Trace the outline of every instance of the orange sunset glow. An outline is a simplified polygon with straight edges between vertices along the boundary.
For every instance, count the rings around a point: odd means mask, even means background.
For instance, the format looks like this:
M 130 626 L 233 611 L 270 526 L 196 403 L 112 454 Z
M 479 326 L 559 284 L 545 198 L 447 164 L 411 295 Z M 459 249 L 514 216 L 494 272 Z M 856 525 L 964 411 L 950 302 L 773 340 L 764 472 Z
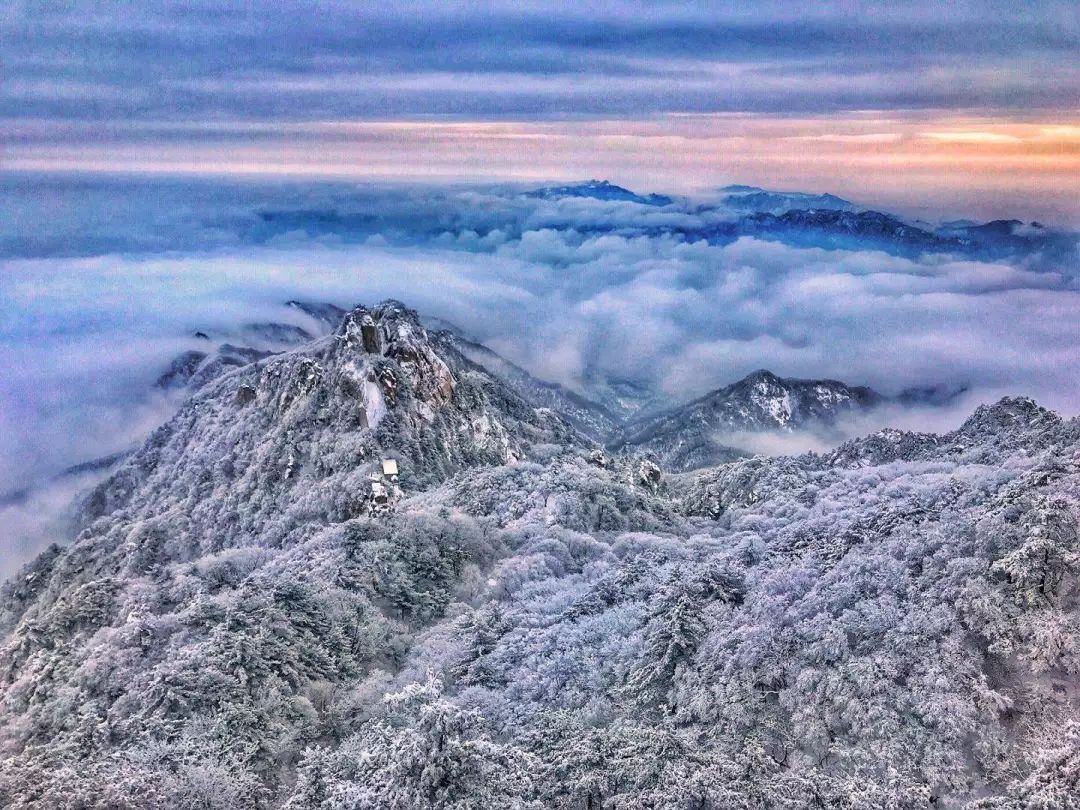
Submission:
M 512 122 L 336 121 L 276 125 L 241 122 L 191 127 L 199 141 L 145 145 L 129 136 L 147 128 L 118 126 L 114 142 L 78 144 L 79 126 L 59 129 L 65 145 L 8 147 L 3 160 L 11 169 L 107 172 L 128 171 L 165 174 L 280 175 L 385 180 L 530 180 L 600 175 L 628 183 L 693 194 L 738 179 L 751 178 L 764 185 L 818 189 L 866 197 L 917 212 L 957 206 L 973 215 L 993 215 L 1002 205 L 993 195 L 1007 194 L 1016 213 L 1064 224 L 1080 223 L 1080 119 L 1016 122 L 926 114 L 888 115 L 865 113 L 825 118 L 752 117 L 736 114 L 658 116 L 645 120 L 606 120 L 571 122 Z M 19 122 L 13 127 L 40 130 L 34 122 Z M 225 130 L 230 138 L 214 137 Z

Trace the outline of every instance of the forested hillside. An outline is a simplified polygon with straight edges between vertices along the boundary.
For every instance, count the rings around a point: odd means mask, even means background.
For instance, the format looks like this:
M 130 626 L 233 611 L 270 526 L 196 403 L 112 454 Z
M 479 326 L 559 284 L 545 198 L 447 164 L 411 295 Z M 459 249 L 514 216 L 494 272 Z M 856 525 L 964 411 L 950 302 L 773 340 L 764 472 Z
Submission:
M 392 302 L 349 313 L 335 334 L 216 376 L 85 500 L 81 528 L 3 586 L 0 620 L 0 805 L 13 808 L 576 808 L 972 808 L 1064 810 L 1080 806 L 1080 426 L 1018 397 L 981 407 L 955 432 L 940 435 L 884 430 L 824 454 L 746 459 L 677 475 L 634 453 L 604 451 L 556 412 L 528 399 L 420 325 L 414 313 Z

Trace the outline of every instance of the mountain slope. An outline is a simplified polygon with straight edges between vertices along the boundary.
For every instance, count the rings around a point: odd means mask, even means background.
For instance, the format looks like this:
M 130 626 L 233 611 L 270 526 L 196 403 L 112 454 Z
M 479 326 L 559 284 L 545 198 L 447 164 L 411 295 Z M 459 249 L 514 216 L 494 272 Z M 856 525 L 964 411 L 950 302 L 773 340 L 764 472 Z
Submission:
M 542 498 L 538 507 L 586 529 L 597 525 L 656 526 L 670 522 L 673 512 L 630 467 L 597 466 L 583 458 L 584 439 L 551 411 L 535 408 L 444 342 L 433 341 L 412 312 L 394 302 L 349 313 L 334 335 L 231 371 L 206 385 L 86 500 L 82 531 L 69 549 L 52 548 L 3 589 L 0 599 L 0 736 L 6 753 L 0 760 L 0 803 L 7 807 L 187 806 L 262 807 L 288 781 L 278 752 L 288 749 L 294 766 L 302 745 L 318 741 L 322 732 L 300 716 L 312 710 L 320 684 L 351 683 L 382 668 L 397 669 L 419 629 L 444 614 L 454 595 L 508 549 L 497 519 L 467 514 L 446 495 L 414 494 L 472 468 L 539 470 L 529 453 L 564 453 L 561 498 Z M 481 478 L 472 483 L 443 489 L 473 499 Z M 73 772 L 53 765 L 73 755 L 72 745 L 82 748 Z M 385 458 L 397 460 L 401 479 L 380 472 Z M 61 719 L 67 700 L 79 703 L 78 718 Z
M 298 520 L 344 520 L 371 509 L 370 474 L 384 457 L 397 458 L 405 486 L 422 486 L 444 478 L 466 464 L 501 463 L 524 456 L 533 442 L 582 443 L 573 429 L 550 411 L 539 411 L 449 346 L 434 344 L 411 311 L 392 301 L 370 310 L 359 308 L 348 314 L 334 334 L 297 349 L 251 362 L 208 382 L 109 479 L 86 499 L 86 520 L 124 508 L 149 518 L 161 502 L 169 503 L 181 535 L 201 547 L 223 533 L 258 534 L 268 543 L 282 541 Z M 319 497 L 295 498 L 317 482 Z
M 868 410 L 881 403 L 884 398 L 869 388 L 848 385 L 834 380 L 802 380 L 781 378 L 765 370 L 760 370 L 733 384 L 710 393 L 688 404 L 663 413 L 630 422 L 614 445 L 649 454 L 668 470 L 683 471 L 736 459 L 747 454 L 738 448 L 739 434 L 775 432 L 787 433 L 797 430 L 828 430 L 839 418 Z
M 1025 399 L 980 408 L 958 431 L 942 436 L 885 431 L 823 455 L 750 459 L 669 479 L 628 458 L 609 459 L 569 447 L 510 464 L 463 465 L 425 490 L 407 490 L 385 510 L 327 520 L 310 513 L 287 537 L 275 530 L 276 511 L 263 512 L 265 533 L 237 533 L 224 521 L 205 548 L 185 542 L 182 527 L 154 520 L 176 505 L 176 489 L 141 487 L 127 506 L 93 521 L 69 549 L 51 549 L 2 590 L 0 629 L 0 801 L 11 808 L 68 807 L 518 807 L 648 806 L 664 808 L 881 807 L 1068 808 L 1079 794 L 1080 550 L 1080 422 L 1063 420 Z M 397 354 L 399 368 L 423 343 L 391 308 L 351 315 L 336 351 L 356 363 Z M 171 474 L 185 479 L 208 471 L 206 457 L 189 453 L 170 463 Z M 281 368 L 279 395 L 294 390 L 290 354 L 258 365 Z M 197 397 L 211 445 L 216 417 L 210 389 Z M 282 496 L 296 504 L 316 497 L 333 475 Z M 235 372 L 216 383 L 217 396 L 228 397 Z
M 527 401 L 538 407 L 550 408 L 562 416 L 576 428 L 594 440 L 602 441 L 613 433 L 619 426 L 621 420 L 604 406 L 555 383 L 546 382 L 538 379 L 482 344 L 467 339 L 452 331 L 444 330 L 436 334 L 436 338 L 451 345 L 463 355 L 495 376 Z

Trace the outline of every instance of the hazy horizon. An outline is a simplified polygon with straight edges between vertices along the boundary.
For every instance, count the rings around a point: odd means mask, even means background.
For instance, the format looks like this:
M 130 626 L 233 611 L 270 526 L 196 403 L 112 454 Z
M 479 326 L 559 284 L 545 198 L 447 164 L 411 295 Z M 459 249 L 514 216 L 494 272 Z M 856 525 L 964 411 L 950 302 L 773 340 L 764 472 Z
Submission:
M 7 176 L 31 178 L 38 175 L 203 179 L 209 181 L 408 183 L 463 185 L 511 183 L 533 185 L 602 179 L 640 191 L 698 197 L 731 183 L 779 190 L 837 194 L 867 207 L 922 219 L 1015 219 L 1080 230 L 1080 116 L 1051 124 L 937 119 L 913 121 L 870 118 L 799 120 L 739 116 L 674 116 L 650 121 L 528 122 L 337 122 L 298 126 L 307 133 L 288 137 L 288 127 L 251 126 L 251 141 L 241 146 L 172 141 L 98 144 L 39 147 L 7 145 L 0 168 Z M 72 136 L 89 135 L 84 124 Z
M 836 193 L 907 214 L 1033 219 L 1080 228 L 1080 79 L 1075 68 L 1080 32 L 1075 4 L 1050 0 L 1021 5 L 991 2 L 792 4 L 574 3 L 400 3 L 387 7 L 289 0 L 263 10 L 207 0 L 194 3 L 150 2 L 125 10 L 90 0 L 59 4 L 17 0 L 0 12 L 0 44 L 5 54 L 5 79 L 0 85 L 0 169 L 485 182 L 605 178 L 633 188 L 688 194 L 728 182 Z

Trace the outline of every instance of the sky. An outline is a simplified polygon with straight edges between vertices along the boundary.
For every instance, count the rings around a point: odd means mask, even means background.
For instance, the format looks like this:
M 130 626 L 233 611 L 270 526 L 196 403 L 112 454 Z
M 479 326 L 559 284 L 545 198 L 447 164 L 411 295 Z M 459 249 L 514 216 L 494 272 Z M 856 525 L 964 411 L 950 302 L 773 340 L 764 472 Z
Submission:
M 294 0 L 265 3 L 14 0 L 0 9 L 0 150 L 7 169 L 320 176 L 452 181 L 562 179 L 602 176 L 632 186 L 687 194 L 730 181 L 868 196 L 879 204 L 914 213 L 950 210 L 983 217 L 1003 213 L 1076 225 L 1080 163 L 1080 10 L 1075 2 L 959 2 L 553 3 L 360 3 Z

